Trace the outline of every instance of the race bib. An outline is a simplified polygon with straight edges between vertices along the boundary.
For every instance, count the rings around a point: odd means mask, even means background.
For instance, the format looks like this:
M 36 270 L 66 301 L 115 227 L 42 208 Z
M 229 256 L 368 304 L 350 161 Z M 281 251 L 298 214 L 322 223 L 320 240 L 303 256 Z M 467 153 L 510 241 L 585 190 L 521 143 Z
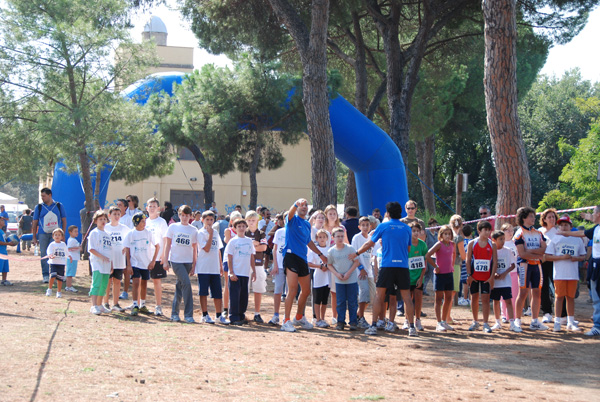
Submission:
M 508 265 L 504 259 L 498 259 L 497 272 L 498 274 L 502 274 L 503 273 L 508 269 Z
M 425 267 L 425 258 L 422 256 L 418 256 L 420 257 L 415 257 L 409 258 L 409 269 L 411 270 L 424 269 Z
M 560 252 L 562 255 L 566 255 L 575 256 L 575 246 L 570 244 L 564 244 L 560 246 L 562 247 L 561 248 Z
M 187 234 L 181 233 L 176 236 L 174 243 L 181 246 L 190 246 L 191 244 L 191 239 L 189 235 Z
M 482 259 L 475 259 L 474 262 L 474 272 L 489 272 L 490 270 L 491 261 L 490 260 Z
M 43 220 L 43 229 L 44 233 L 52 233 L 55 229 L 59 227 L 58 220 L 58 216 L 52 211 L 48 211 L 44 217 Z

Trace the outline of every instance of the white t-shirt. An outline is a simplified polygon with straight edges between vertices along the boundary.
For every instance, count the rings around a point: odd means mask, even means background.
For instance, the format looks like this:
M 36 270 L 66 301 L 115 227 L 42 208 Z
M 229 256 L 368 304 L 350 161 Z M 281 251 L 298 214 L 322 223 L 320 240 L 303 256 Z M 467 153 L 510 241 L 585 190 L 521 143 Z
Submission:
M 140 231 L 135 229 L 128 232 L 124 240 L 124 246 L 130 249 L 130 262 L 132 267 L 147 270 L 150 263 L 151 263 L 154 256 L 156 242 L 155 244 L 154 235 L 146 229 Z
M 545 236 L 547 240 L 546 241 L 547 243 L 553 240 L 555 236 L 556 236 L 558 231 L 556 226 L 548 230 L 547 228 L 543 227 L 542 227 L 539 229 L 541 233 Z
M 91 231 L 88 240 L 88 251 L 94 250 L 110 260 L 112 259 L 112 242 L 110 234 L 97 228 Z M 101 259 L 90 252 L 90 260 L 92 271 L 98 271 L 103 274 L 110 274 L 111 268 L 111 261 L 106 262 L 101 260 Z
M 316 288 L 327 286 L 329 286 L 330 270 L 323 271 L 319 268 L 310 267 L 315 270 L 313 280 L 313 287 Z M 308 255 L 308 259 L 311 263 L 320 265 L 322 262 L 321 258 L 313 251 L 309 249 Z M 318 245 L 316 245 L 319 250 L 322 254 L 327 255 L 329 247 L 321 247 Z
M 171 240 L 171 247 L 168 260 L 177 263 L 193 263 L 193 244 L 197 244 L 197 231 L 195 227 L 190 225 L 184 225 L 179 222 L 169 226 L 165 237 L 170 238 Z
M 73 248 L 78 247 L 81 245 L 75 237 L 70 237 L 67 241 L 67 248 Z M 74 251 L 68 251 L 71 256 L 73 261 L 79 261 L 80 259 L 80 252 L 81 251 L 78 250 Z
M 154 243 L 160 246 L 157 256 L 156 260 L 160 262 L 164 247 L 164 238 L 166 235 L 168 228 L 168 224 L 162 217 L 158 217 L 155 219 L 146 218 L 146 229 L 153 234 L 154 238 Z
M 577 257 L 587 254 L 580 239 L 575 237 L 566 237 L 559 235 L 555 235 L 553 240 L 548 243 L 545 253 L 557 256 L 566 254 Z M 553 261 L 554 266 L 553 275 L 554 280 L 579 280 L 579 264 L 577 261 L 563 260 L 561 261 Z
M 200 220 L 196 221 L 195 219 L 191 224 L 193 226 L 198 230 L 200 230 L 204 225 L 202 221 Z
M 596 225 L 593 229 L 592 248 L 592 258 L 595 259 L 600 259 L 600 225 Z
M 369 278 L 374 278 L 373 271 L 371 264 L 371 255 L 373 248 L 370 248 L 358 257 L 361 263 L 365 269 Z M 370 240 L 370 235 L 366 239 L 361 233 L 357 233 L 351 241 L 351 245 L 355 250 L 359 250 L 362 246 Z
M 319 229 L 318 229 L 313 226 L 312 228 L 311 226 L 311 239 L 315 244 L 316 245 L 317 243 L 316 236 Z M 332 244 L 332 237 L 330 232 L 325 229 L 327 233 L 328 239 L 327 245 L 328 243 L 328 245 Z
M 198 256 L 195 268 L 195 274 L 215 274 L 220 275 L 220 249 L 224 246 L 219 235 L 218 230 L 213 230 L 212 244 L 208 253 L 203 249 L 208 241 L 209 237 L 208 231 L 203 227 L 197 232 Z
M 371 265 L 373 268 L 377 259 L 378 269 L 381 269 L 381 253 L 382 247 L 381 240 L 380 240 L 375 243 L 375 244 L 372 249 L 371 254 Z
M 126 226 L 120 223 L 115 226 L 108 224 L 105 227 L 105 232 L 111 236 L 112 248 L 113 253 L 112 260 L 114 269 L 122 269 L 126 268 L 126 258 L 123 252 L 124 246 L 124 240 L 126 236 L 131 230 Z
M 120 222 L 122 224 L 126 226 L 131 230 L 135 228 L 133 224 L 132 217 L 137 213 L 142 211 L 137 208 L 133 209 L 131 209 L 127 208 L 125 213 L 126 214 L 121 217 Z
M 286 227 L 277 230 L 274 235 L 273 244 L 277 246 L 277 257 L 276 255 L 278 267 L 280 270 L 284 269 L 283 264 L 283 255 L 285 242 L 286 232 Z
M 251 266 L 251 261 L 256 253 L 252 239 L 246 237 L 240 238 L 238 236 L 231 238 L 225 249 L 225 256 L 232 255 L 233 257 L 233 267 L 228 267 L 230 276 L 232 273 L 232 268 L 233 268 L 233 273 L 237 276 L 249 277 L 252 271 Z
M 52 265 L 66 265 L 66 263 L 68 252 L 67 245 L 63 242 L 57 243 L 53 241 L 48 246 L 47 251 L 47 255 L 53 255 L 55 258 L 48 259 L 48 263 Z
M 500 275 L 509 269 L 514 262 L 515 265 L 515 269 L 512 271 L 516 271 L 516 258 L 515 254 L 509 249 L 505 247 L 501 249 L 497 250 L 497 269 L 496 273 Z M 510 274 L 503 279 L 496 279 L 494 282 L 494 288 L 500 288 L 511 287 L 511 278 Z M 512 296 L 516 298 L 516 295 Z

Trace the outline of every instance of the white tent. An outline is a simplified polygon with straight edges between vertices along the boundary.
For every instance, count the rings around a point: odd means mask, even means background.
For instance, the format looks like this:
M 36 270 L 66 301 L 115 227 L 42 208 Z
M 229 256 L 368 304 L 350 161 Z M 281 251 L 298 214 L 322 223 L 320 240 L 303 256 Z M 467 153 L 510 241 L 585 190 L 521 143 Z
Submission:
M 5 193 L 0 192 L 0 204 L 16 204 L 18 203 L 18 199 L 9 195 Z

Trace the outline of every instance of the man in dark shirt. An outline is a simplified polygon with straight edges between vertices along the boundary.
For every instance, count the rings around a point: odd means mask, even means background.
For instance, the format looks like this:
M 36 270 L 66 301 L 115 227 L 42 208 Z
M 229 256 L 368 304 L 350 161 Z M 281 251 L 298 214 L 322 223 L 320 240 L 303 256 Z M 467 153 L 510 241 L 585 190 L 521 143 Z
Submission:
M 359 226 L 358 211 L 356 207 L 351 206 L 345 209 L 346 219 L 341 223 L 346 229 L 347 237 L 349 242 L 351 242 L 353 237 L 360 232 Z

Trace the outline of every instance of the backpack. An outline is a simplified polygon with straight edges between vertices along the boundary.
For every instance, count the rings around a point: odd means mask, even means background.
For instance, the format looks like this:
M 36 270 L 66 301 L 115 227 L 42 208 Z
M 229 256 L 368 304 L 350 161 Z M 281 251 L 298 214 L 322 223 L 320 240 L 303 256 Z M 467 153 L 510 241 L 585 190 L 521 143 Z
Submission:
M 40 222 L 44 233 L 52 233 L 54 229 L 59 228 L 59 219 L 63 218 L 59 218 L 54 212 L 54 207 L 52 210 L 48 210 L 47 214 L 43 218 L 43 222 Z M 38 216 L 41 216 L 42 204 L 40 203 L 37 207 Z M 60 202 L 56 202 L 55 206 L 58 208 L 59 215 L 61 215 L 60 209 L 62 205 Z

